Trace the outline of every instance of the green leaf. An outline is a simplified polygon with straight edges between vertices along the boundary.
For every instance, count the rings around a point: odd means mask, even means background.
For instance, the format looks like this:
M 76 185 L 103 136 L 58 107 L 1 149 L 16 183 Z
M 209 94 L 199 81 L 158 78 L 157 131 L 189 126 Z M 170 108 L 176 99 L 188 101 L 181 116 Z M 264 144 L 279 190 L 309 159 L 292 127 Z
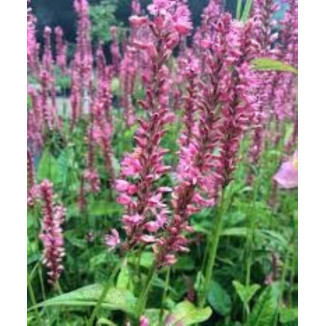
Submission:
M 223 236 L 231 236 L 242 237 L 246 237 L 248 233 L 248 228 L 244 227 L 238 227 L 236 228 L 231 228 L 223 230 L 221 234 Z
M 67 150 L 63 150 L 60 154 L 60 155 L 57 161 L 58 163 L 59 174 L 60 178 L 60 183 L 61 181 L 64 185 L 65 184 L 67 180 L 68 170 L 68 152 Z
M 179 270 L 190 271 L 194 269 L 195 268 L 195 264 L 193 259 L 191 257 L 187 256 L 181 256 L 183 257 L 179 257 L 177 262 L 173 267 L 174 269 Z
M 232 305 L 231 299 L 229 295 L 218 282 L 212 281 L 210 285 L 210 286 L 207 299 L 210 304 L 216 312 L 224 316 L 228 315 L 231 311 Z
M 125 260 L 118 276 L 117 281 L 116 287 L 120 289 L 128 289 L 129 284 L 131 279 L 130 271 L 127 264 L 127 261 Z
M 95 284 L 83 287 L 71 292 L 52 298 L 41 303 L 35 307 L 46 307 L 50 306 L 67 307 L 95 306 L 103 290 L 103 285 L 99 284 Z M 137 300 L 132 293 L 126 290 L 114 288 L 111 288 L 107 294 L 101 307 L 111 310 L 120 310 L 130 314 L 134 313 Z M 34 307 L 30 308 L 33 309 Z
M 232 281 L 234 288 L 235 286 L 236 291 L 240 298 L 243 304 L 246 305 L 248 304 L 256 292 L 260 289 L 260 285 L 256 284 L 251 285 L 248 287 L 244 286 L 244 285 L 237 281 Z
M 280 321 L 283 325 L 284 322 L 284 324 L 296 321 L 298 318 L 298 309 L 297 307 L 295 308 L 284 308 L 280 310 Z
M 170 326 L 175 325 L 179 322 L 182 322 L 182 325 L 186 326 L 187 325 L 191 325 L 206 321 L 211 316 L 212 312 L 211 308 L 210 307 L 202 308 L 198 308 L 188 301 L 183 301 L 176 306 L 168 316 L 170 322 L 165 324 Z
M 53 157 L 48 149 L 44 151 L 37 169 L 37 179 L 40 183 L 43 179 L 50 179 L 53 183 L 57 183 L 60 179 L 59 165 L 58 164 L 57 160 Z
M 78 238 L 77 237 L 74 233 L 76 233 L 73 231 L 66 231 L 65 234 L 66 239 L 74 246 L 79 248 L 81 249 L 85 249 L 87 246 L 86 239 L 82 239 Z
M 141 255 L 140 262 L 140 266 L 145 268 L 148 269 L 152 266 L 154 260 L 154 256 L 152 252 L 143 252 Z M 138 263 L 138 258 L 136 255 L 132 255 L 131 257 L 130 255 L 129 262 L 133 265 L 139 264 Z
M 252 60 L 251 63 L 252 64 L 254 69 L 261 71 L 274 71 L 291 72 L 295 74 L 299 74 L 298 73 L 297 69 L 292 66 L 287 64 L 280 61 L 267 58 L 259 58 Z
M 90 259 L 90 264 L 91 270 L 95 270 L 96 269 L 103 264 L 107 263 L 108 259 L 108 253 L 105 251 L 102 252 L 94 256 Z
M 243 21 L 247 21 L 250 14 L 251 9 L 253 2 L 253 0 L 247 0 L 245 5 L 241 19 Z
M 274 283 L 268 287 L 262 292 L 254 306 L 252 311 L 250 315 L 249 326 L 272 326 L 275 320 L 278 308 L 278 303 L 280 292 L 280 288 L 279 283 Z
M 90 212 L 91 212 L 93 216 L 112 216 L 120 214 L 121 210 L 122 209 L 120 205 L 114 202 L 110 202 L 106 200 L 103 200 L 99 201 L 93 201 L 90 205 Z

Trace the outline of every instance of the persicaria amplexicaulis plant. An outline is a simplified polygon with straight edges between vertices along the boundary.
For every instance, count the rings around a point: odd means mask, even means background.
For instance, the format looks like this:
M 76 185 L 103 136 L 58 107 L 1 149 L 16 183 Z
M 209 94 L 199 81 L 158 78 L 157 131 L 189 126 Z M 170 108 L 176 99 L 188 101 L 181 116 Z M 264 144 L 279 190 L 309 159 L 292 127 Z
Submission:
M 278 277 L 270 277 L 276 262 L 270 262 L 270 253 L 277 255 L 286 263 L 292 264 L 292 252 L 286 257 L 263 228 L 278 232 L 283 224 L 289 229 L 289 220 L 273 223 L 276 216 L 286 214 L 292 209 L 288 194 L 296 194 L 298 174 L 296 155 L 291 156 L 297 147 L 297 75 L 289 71 L 260 71 L 257 58 L 279 60 L 295 69 L 297 65 L 297 0 L 287 0 L 286 13 L 280 21 L 276 20 L 280 7 L 273 0 L 254 0 L 249 14 L 240 5 L 240 19 L 234 19 L 222 0 L 209 0 L 202 12 L 200 25 L 191 18 L 191 8 L 186 0 L 152 0 L 145 9 L 140 0 L 130 0 L 129 26 L 122 26 L 119 21 L 106 32 L 111 35 L 110 43 L 92 41 L 89 14 L 92 5 L 86 0 L 73 0 L 73 9 L 76 15 L 76 41 L 71 54 L 64 37 L 69 31 L 58 26 L 44 27 L 42 42 L 36 39 L 36 19 L 28 8 L 27 54 L 28 64 L 27 203 L 29 223 L 29 249 L 43 248 L 42 261 L 46 268 L 48 281 L 59 290 L 59 278 L 65 290 L 71 286 L 75 290 L 80 280 L 91 289 L 93 312 L 87 318 L 87 326 L 94 325 L 105 307 L 116 307 L 110 291 L 126 295 L 128 307 L 122 307 L 125 314 L 111 313 L 105 316 L 119 325 L 152 325 L 153 321 L 147 301 L 159 292 L 161 300 L 154 308 L 161 325 L 188 325 L 178 314 L 185 309 L 201 309 L 199 315 L 210 310 L 205 305 L 211 304 L 219 318 L 223 315 L 212 303 L 212 295 L 221 279 L 228 284 L 236 274 L 247 289 L 265 278 L 272 287 Z M 263 245 L 268 242 L 268 259 L 256 278 L 250 276 L 253 264 L 261 264 L 256 255 Z M 283 285 L 289 307 L 293 299 L 292 286 L 295 279 L 295 270 L 284 270 L 284 282 L 291 282 L 291 291 Z M 259 297 L 258 291 L 244 310 L 244 316 L 249 323 Z M 39 271 L 39 277 L 31 277 L 29 289 L 39 282 L 44 296 L 50 287 L 44 289 Z M 239 320 L 238 308 L 227 313 L 230 323 Z M 43 267 L 32 260 L 28 270 L 34 276 L 37 268 Z M 256 238 L 256 224 L 262 227 L 262 236 Z M 61 77 L 70 81 L 69 87 L 61 86 Z M 270 209 L 268 202 L 271 192 L 275 206 Z M 287 246 L 292 249 L 294 242 L 286 238 Z M 188 298 L 179 306 L 178 300 L 183 296 Z M 65 220 L 66 247 L 62 228 Z M 185 284 L 188 292 L 178 293 Z M 222 244 L 221 257 L 218 251 L 220 240 Z M 230 248 L 234 249 L 233 256 L 228 257 Z M 41 227 L 36 227 L 41 213 Z M 67 250 L 65 268 L 62 261 Z M 258 214 L 269 216 L 264 221 Z M 224 291 L 231 297 L 231 288 Z M 64 268 L 67 277 L 61 278 Z M 72 264 L 72 254 L 77 263 Z

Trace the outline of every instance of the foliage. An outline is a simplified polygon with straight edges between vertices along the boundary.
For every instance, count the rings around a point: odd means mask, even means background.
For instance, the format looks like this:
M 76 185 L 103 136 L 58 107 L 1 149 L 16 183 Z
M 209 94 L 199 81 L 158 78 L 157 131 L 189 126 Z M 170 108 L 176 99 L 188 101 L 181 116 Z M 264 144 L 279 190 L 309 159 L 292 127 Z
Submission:
M 92 38 L 97 42 L 101 41 L 103 42 L 107 42 L 111 41 L 112 37 L 110 31 L 111 26 L 117 25 L 117 21 L 115 16 L 115 12 L 117 8 L 117 0 L 103 0 L 99 4 L 95 4 L 90 7 L 90 16 L 92 23 Z

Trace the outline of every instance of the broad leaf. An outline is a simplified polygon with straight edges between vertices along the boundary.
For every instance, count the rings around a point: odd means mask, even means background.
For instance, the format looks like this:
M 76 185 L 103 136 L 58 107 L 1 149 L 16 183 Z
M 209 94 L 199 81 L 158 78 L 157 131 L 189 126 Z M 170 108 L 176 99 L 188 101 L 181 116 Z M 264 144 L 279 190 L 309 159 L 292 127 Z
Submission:
M 52 298 L 41 303 L 37 305 L 37 307 L 60 306 L 70 307 L 89 306 L 95 306 L 97 302 L 100 297 L 103 290 L 103 285 L 99 284 L 95 284 L 83 287 L 71 292 Z M 111 310 L 120 310 L 133 315 L 135 309 L 136 303 L 136 299 L 132 293 L 126 290 L 114 288 L 111 288 L 103 302 L 102 307 Z
M 177 305 L 167 317 L 165 321 L 165 325 L 168 326 L 176 325 L 178 322 L 182 322 L 182 325 L 186 326 L 187 325 L 191 325 L 206 321 L 211 316 L 212 312 L 210 307 L 202 308 L 198 308 L 188 301 L 183 301 Z
M 262 292 L 254 306 L 252 311 L 250 315 L 249 326 L 272 326 L 274 323 L 277 314 L 280 291 L 279 283 L 274 283 L 268 287 Z
M 280 61 L 267 58 L 258 58 L 251 61 L 252 66 L 253 64 L 254 69 L 261 71 L 273 71 L 290 72 L 295 74 L 299 74 L 298 73 L 297 69 L 292 66 L 287 64 Z
M 234 281 L 232 282 L 235 288 L 237 293 L 241 300 L 243 304 L 247 305 L 250 301 L 256 292 L 260 289 L 260 285 L 256 284 L 251 285 L 248 287 L 244 286 L 244 285 L 237 281 Z
M 40 183 L 43 179 L 50 179 L 53 183 L 57 183 L 60 179 L 59 165 L 56 159 L 50 152 L 47 148 L 43 153 L 43 154 L 40 160 L 37 170 L 37 178 Z
M 154 254 L 151 252 L 143 252 L 141 255 L 140 261 L 139 262 L 140 266 L 148 269 L 149 268 L 152 266 L 154 259 Z M 138 258 L 136 255 L 132 255 L 131 257 L 130 255 L 129 262 L 133 265 L 139 264 L 138 263 Z
M 296 321 L 298 318 L 298 308 L 284 308 L 280 310 L 280 322 L 285 324 L 287 323 Z
M 222 287 L 218 282 L 212 281 L 210 285 L 210 286 L 207 299 L 210 304 L 216 312 L 224 316 L 228 315 L 231 311 L 232 305 L 231 299 L 229 295 Z
M 118 276 L 116 287 L 120 289 L 128 289 L 131 277 L 130 271 L 127 264 L 127 261 L 125 260 Z

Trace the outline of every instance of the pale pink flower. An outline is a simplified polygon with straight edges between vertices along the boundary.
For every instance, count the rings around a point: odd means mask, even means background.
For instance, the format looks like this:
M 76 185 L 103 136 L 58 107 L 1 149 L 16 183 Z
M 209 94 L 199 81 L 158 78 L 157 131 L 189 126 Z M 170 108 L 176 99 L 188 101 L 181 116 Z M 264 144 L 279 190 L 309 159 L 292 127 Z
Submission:
M 280 168 L 276 174 L 275 175 L 273 179 L 277 183 L 280 188 L 285 189 L 293 189 L 298 187 L 298 152 L 296 151 L 292 158 L 290 160 L 283 162 Z
M 140 326 L 149 326 L 150 325 L 148 319 L 144 316 L 143 315 L 140 319 Z
M 117 230 L 116 229 L 112 229 L 111 232 L 111 234 L 107 234 L 105 237 L 105 243 L 109 250 L 112 250 L 117 247 L 120 243 L 121 242 L 119 234 Z

